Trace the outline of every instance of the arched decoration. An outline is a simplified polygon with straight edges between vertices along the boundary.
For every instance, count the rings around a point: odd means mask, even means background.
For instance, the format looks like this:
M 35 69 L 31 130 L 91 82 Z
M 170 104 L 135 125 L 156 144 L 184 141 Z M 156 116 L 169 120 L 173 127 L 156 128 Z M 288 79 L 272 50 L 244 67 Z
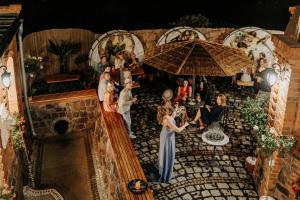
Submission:
M 271 66 L 275 61 L 275 57 L 273 53 L 273 51 L 275 48 L 272 41 L 271 40 L 271 34 L 265 30 L 257 27 L 243 27 L 232 32 L 224 39 L 223 44 L 229 46 L 237 48 L 243 49 L 248 56 L 253 60 L 257 60 L 259 56 L 259 53 L 263 52 L 266 56 L 266 58 Z
M 139 61 L 142 61 L 144 54 L 144 49 L 142 44 L 138 37 L 133 34 L 123 30 L 114 30 L 103 34 L 94 42 L 89 53 L 89 65 L 93 67 L 94 70 L 98 71 L 98 66 L 101 60 L 101 57 L 104 56 L 106 57 L 108 63 L 112 66 L 114 66 L 114 61 L 115 57 L 118 52 L 123 52 L 126 61 L 129 58 L 131 53 L 134 52 Z
M 180 26 L 171 29 L 164 33 L 159 39 L 156 45 L 157 46 L 168 43 L 177 41 L 192 40 L 197 39 L 206 40 L 206 38 L 202 33 L 195 29 L 187 26 Z

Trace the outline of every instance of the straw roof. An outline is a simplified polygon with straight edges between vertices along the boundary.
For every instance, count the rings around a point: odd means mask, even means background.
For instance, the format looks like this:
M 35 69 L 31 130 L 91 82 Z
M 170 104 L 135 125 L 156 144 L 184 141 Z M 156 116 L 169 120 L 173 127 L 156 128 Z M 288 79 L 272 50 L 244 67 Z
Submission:
M 241 72 L 241 68 L 248 68 L 252 67 L 254 63 L 247 56 L 244 52 L 239 49 L 234 48 L 226 46 L 216 43 L 199 40 L 192 41 L 186 41 L 170 43 L 155 47 L 147 51 L 145 55 L 144 63 L 154 67 L 172 74 L 181 75 L 196 75 L 219 76 L 231 76 L 237 73 Z

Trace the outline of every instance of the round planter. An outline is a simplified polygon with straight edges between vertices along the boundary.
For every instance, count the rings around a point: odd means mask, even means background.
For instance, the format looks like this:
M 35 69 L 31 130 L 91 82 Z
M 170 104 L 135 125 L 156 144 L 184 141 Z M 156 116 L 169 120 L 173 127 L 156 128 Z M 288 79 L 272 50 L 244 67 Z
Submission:
M 253 157 L 250 156 L 246 158 L 245 166 L 248 172 L 248 173 L 252 174 L 254 170 L 254 168 L 256 164 L 256 159 L 257 158 Z

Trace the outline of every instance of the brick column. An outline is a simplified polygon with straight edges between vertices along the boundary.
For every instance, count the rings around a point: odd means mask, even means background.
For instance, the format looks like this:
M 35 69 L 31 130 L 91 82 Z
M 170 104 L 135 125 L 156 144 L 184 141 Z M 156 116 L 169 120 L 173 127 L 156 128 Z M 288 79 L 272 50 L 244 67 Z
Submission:
M 272 196 L 280 200 L 291 199 L 295 199 L 295 195 L 292 190 L 292 184 L 300 178 L 300 109 L 300 44 L 287 38 L 286 36 L 280 35 L 272 36 L 272 39 L 276 48 L 276 54 L 282 59 L 288 62 L 290 66 L 291 73 L 287 75 L 286 79 L 281 80 L 274 86 L 273 86 L 270 98 L 269 115 L 269 124 L 274 127 L 279 135 L 293 135 L 297 141 L 297 145 L 292 152 L 282 157 L 276 151 L 272 157 L 275 163 L 270 172 L 268 164 L 265 162 L 263 166 L 258 166 L 258 168 L 262 167 L 264 175 L 260 183 L 258 181 L 258 186 L 259 194 Z

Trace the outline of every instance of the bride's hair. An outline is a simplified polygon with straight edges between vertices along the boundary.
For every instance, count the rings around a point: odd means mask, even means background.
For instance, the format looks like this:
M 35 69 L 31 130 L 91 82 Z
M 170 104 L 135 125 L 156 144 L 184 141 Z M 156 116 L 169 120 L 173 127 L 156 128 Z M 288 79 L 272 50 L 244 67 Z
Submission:
M 172 108 L 168 106 L 158 106 L 157 111 L 157 120 L 160 125 L 161 123 L 162 125 L 164 116 L 169 115 L 171 115 L 173 112 L 173 108 Z

